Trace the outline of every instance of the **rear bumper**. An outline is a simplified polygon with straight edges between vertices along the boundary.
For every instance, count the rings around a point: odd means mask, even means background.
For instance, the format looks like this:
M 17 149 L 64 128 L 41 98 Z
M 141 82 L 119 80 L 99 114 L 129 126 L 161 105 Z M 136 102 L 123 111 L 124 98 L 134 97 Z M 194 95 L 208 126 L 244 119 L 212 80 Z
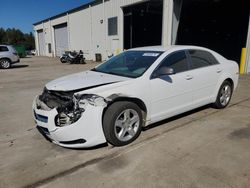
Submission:
M 83 113 L 81 118 L 76 122 L 70 125 L 62 127 L 55 126 L 55 118 L 58 113 L 56 109 L 53 109 L 49 111 L 42 110 L 37 108 L 36 101 L 37 96 L 33 103 L 33 109 L 34 117 L 37 127 L 38 131 L 48 140 L 56 144 L 64 147 L 73 148 L 83 148 L 95 146 L 106 142 L 102 127 L 102 117 L 103 107 L 97 107 L 89 105 L 87 107 Z
M 12 64 L 19 63 L 20 61 L 19 57 L 18 60 L 13 62 L 10 63 Z

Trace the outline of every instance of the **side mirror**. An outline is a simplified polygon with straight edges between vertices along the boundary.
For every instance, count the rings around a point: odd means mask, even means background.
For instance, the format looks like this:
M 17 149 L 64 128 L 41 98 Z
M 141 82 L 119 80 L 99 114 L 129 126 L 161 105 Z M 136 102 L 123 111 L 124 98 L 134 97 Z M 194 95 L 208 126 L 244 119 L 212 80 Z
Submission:
M 157 71 L 155 72 L 154 77 L 154 78 L 158 78 L 162 76 L 168 75 L 172 75 L 175 74 L 174 69 L 169 67 L 162 67 Z

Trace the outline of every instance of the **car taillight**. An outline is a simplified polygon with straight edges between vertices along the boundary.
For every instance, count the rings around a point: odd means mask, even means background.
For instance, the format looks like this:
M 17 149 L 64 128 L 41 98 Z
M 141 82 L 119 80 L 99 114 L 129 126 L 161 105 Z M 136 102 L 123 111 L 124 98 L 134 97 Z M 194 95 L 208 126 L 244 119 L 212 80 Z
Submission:
M 18 54 L 14 52 L 13 54 L 17 56 Z

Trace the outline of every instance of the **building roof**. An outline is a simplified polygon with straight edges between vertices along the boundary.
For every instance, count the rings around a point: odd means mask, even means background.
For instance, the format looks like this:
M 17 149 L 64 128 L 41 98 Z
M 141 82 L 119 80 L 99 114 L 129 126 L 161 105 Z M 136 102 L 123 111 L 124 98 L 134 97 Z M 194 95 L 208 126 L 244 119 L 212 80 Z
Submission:
M 103 1 L 104 0 L 95 0 L 90 1 L 92 2 L 87 3 L 75 8 L 69 10 L 58 14 L 54 16 L 44 19 L 35 23 L 33 23 L 34 26 L 50 20 L 51 20 L 64 16 L 68 14 L 82 10 L 88 8 L 90 6 L 92 6 L 102 3 Z M 105 1 L 109 1 L 107 0 L 105 0 L 104 1 Z

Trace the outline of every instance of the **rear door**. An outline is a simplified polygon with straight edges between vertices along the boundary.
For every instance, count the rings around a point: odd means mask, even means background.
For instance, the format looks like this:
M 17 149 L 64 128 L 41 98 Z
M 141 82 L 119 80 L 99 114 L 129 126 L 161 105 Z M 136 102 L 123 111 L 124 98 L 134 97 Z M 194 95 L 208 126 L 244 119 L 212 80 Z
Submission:
M 183 112 L 188 110 L 192 105 L 192 92 L 193 88 L 192 79 L 192 75 L 190 75 L 189 67 L 189 63 L 185 51 L 178 51 L 172 53 L 166 57 L 154 71 L 152 74 L 150 81 L 151 99 L 151 121 L 154 122 Z M 157 71 L 164 67 L 169 67 L 174 69 L 175 74 L 170 75 L 166 75 L 159 77 L 154 77 L 154 75 Z
M 209 52 L 201 50 L 188 50 L 188 54 L 190 62 L 190 73 L 193 77 L 193 102 L 195 106 L 200 106 L 209 103 L 213 98 L 213 94 L 219 78 L 223 71 L 220 65 L 214 56 Z

